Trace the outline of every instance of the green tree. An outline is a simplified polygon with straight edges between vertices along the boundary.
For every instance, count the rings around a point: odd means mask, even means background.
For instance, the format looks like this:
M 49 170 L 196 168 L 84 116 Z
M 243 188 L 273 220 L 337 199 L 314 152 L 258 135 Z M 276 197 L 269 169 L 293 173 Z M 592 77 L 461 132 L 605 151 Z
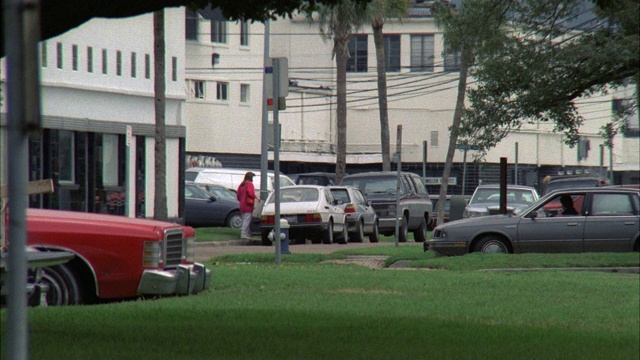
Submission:
M 361 25 L 366 7 L 354 0 L 340 0 L 334 5 L 321 5 L 316 8 L 307 11 L 307 19 L 319 25 L 321 35 L 325 41 L 333 41 L 332 55 L 336 62 L 336 78 L 337 126 L 336 175 L 336 182 L 340 183 L 346 172 L 346 151 L 347 129 L 346 84 L 346 68 L 349 55 L 348 44 L 350 35 Z
M 367 5 L 366 14 L 366 21 L 371 24 L 376 52 L 377 80 L 380 123 L 381 127 L 381 148 L 383 171 L 390 171 L 390 141 L 387 96 L 387 87 L 383 27 L 386 21 L 391 18 L 404 19 L 407 15 L 407 11 L 411 2 L 407 0 L 374 0 Z
M 575 0 L 558 0 L 541 2 L 533 0 L 521 1 L 511 0 L 509 18 L 514 30 L 501 46 L 477 55 L 473 76 L 477 82 L 477 86 L 467 92 L 471 105 L 464 117 L 461 133 L 474 139 L 475 144 L 484 152 L 493 147 L 511 131 L 519 129 L 524 123 L 545 122 L 554 123 L 556 131 L 565 133 L 566 144 L 574 145 L 579 137 L 579 128 L 584 120 L 577 111 L 574 100 L 597 94 L 602 94 L 620 86 L 636 83 L 636 98 L 630 100 L 638 108 L 638 85 L 640 70 L 640 3 L 635 0 L 597 0 L 590 2 Z M 602 136 L 616 136 L 610 125 L 605 125 Z
M 460 8 L 453 8 L 448 2 L 435 4 L 435 18 L 438 25 L 443 29 L 445 44 L 445 54 L 460 54 L 460 73 L 456 103 L 451 127 L 448 147 L 439 195 L 440 199 L 444 199 L 447 193 L 448 183 L 460 131 L 463 115 L 465 111 L 465 96 L 467 88 L 467 79 L 470 67 L 475 63 L 475 53 L 491 49 L 503 42 L 504 36 L 502 25 L 505 20 L 505 15 L 509 7 L 509 1 L 498 1 L 490 2 L 482 0 L 468 0 L 463 2 Z M 444 207 L 445 201 L 438 201 L 437 223 L 442 224 L 444 220 Z

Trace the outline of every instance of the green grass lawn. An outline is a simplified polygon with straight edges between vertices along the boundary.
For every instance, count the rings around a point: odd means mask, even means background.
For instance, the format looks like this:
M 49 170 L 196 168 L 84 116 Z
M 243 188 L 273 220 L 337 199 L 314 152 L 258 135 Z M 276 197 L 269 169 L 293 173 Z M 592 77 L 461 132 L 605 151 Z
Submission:
M 477 270 L 504 267 L 520 267 L 537 262 L 553 268 L 562 264 L 594 266 L 603 262 L 638 266 L 639 254 L 494 255 L 482 257 L 468 256 L 445 258 L 422 252 L 418 245 L 406 243 L 401 246 L 343 251 L 329 255 L 295 254 L 283 256 L 281 266 L 274 266 L 272 254 L 226 255 L 206 262 L 213 269 L 212 289 L 194 296 L 87 306 L 29 309 L 30 359 L 473 359 L 637 359 L 640 351 L 640 277 L 636 274 L 589 271 L 496 272 Z M 410 260 L 411 265 L 423 262 L 436 270 L 372 270 L 361 266 L 328 264 L 322 261 L 363 252 Z M 1 310 L 2 341 L 6 341 L 6 310 Z

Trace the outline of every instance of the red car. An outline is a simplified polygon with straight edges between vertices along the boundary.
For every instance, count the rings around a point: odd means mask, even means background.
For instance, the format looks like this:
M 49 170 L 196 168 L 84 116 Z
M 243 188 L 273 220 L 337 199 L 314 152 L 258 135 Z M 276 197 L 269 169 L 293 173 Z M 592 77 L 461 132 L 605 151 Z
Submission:
M 48 286 L 46 297 L 47 305 L 67 305 L 91 303 L 104 300 L 171 295 L 195 294 L 210 287 L 211 270 L 200 264 L 194 262 L 195 232 L 193 228 L 176 224 L 152 220 L 100 214 L 38 209 L 29 209 L 27 213 L 27 245 L 42 251 L 65 251 L 75 254 L 74 258 L 65 264 L 43 267 L 41 282 Z

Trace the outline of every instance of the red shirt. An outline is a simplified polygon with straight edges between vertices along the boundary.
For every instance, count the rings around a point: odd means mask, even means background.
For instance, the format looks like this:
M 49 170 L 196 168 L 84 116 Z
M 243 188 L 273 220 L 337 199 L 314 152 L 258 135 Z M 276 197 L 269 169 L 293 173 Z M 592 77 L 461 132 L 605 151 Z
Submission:
M 251 181 L 245 181 L 237 188 L 237 199 L 239 200 L 240 204 L 239 208 L 241 213 L 249 213 L 253 212 L 253 205 L 246 204 L 246 199 L 247 197 L 251 198 L 255 200 L 257 199 L 255 192 L 255 187 Z

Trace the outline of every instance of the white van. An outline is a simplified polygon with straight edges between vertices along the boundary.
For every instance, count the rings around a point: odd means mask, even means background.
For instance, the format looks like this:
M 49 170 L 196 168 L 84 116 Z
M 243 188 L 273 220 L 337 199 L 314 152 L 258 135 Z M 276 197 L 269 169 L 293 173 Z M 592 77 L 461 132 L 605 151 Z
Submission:
M 231 168 L 209 168 L 193 167 L 186 170 L 185 181 L 192 181 L 196 183 L 215 184 L 221 185 L 231 190 L 236 191 L 238 187 L 242 182 L 246 173 L 250 171 L 256 173 L 253 182 L 257 194 L 260 189 L 261 183 L 261 179 L 260 170 L 235 169 Z M 280 187 L 291 186 L 296 184 L 287 176 L 280 173 Z M 273 191 L 274 181 L 274 175 L 273 171 L 268 171 L 269 180 L 267 183 L 269 192 Z

